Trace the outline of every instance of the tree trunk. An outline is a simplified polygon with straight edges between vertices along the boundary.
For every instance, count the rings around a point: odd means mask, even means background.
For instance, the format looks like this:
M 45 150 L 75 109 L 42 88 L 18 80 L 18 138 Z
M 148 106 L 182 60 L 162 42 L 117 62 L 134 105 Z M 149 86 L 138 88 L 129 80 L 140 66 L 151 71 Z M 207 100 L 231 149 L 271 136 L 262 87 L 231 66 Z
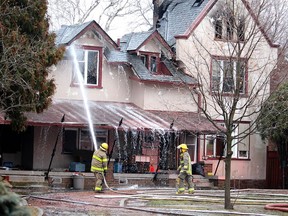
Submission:
M 233 205 L 231 203 L 230 189 L 231 187 L 231 159 L 233 154 L 232 149 L 232 144 L 231 133 L 228 133 L 227 136 L 227 152 L 225 162 L 225 201 L 224 208 L 227 209 L 233 209 Z
M 233 209 L 233 207 L 231 203 L 230 191 L 231 183 L 230 175 L 231 173 L 231 156 L 228 156 L 228 154 L 225 160 L 225 185 L 224 183 L 225 187 L 225 203 L 224 208 L 227 209 Z

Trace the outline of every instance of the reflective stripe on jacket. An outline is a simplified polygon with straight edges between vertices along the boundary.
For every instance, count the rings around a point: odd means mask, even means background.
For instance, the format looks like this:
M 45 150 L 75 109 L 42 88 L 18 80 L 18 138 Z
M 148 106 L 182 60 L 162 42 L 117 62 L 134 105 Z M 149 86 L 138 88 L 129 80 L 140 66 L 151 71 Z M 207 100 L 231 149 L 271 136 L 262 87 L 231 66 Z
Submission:
M 188 175 L 192 175 L 192 171 L 191 160 L 190 156 L 188 152 L 183 152 L 185 153 L 181 153 L 180 156 L 180 167 L 181 165 L 180 173 L 185 171 Z
M 108 160 L 107 157 L 106 152 L 101 149 L 99 149 L 94 152 L 91 163 L 91 172 L 103 172 L 107 170 L 107 164 Z

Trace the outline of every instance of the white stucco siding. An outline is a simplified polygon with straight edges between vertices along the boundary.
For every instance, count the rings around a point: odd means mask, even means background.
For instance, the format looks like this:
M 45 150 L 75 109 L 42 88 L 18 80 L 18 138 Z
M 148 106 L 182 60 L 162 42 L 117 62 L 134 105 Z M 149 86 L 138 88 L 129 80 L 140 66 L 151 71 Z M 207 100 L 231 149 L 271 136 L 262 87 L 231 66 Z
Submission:
M 48 170 L 49 165 L 54 146 L 59 132 L 59 128 L 57 127 L 35 127 L 34 130 L 34 138 L 33 161 L 33 170 Z M 74 161 L 72 155 L 66 154 L 62 154 L 62 138 L 61 134 L 60 134 L 51 166 L 51 169 L 59 169 L 63 171 L 69 169 L 70 161 Z
M 157 42 L 154 40 L 150 40 L 149 42 L 142 46 L 139 50 L 139 51 L 148 52 L 159 53 L 159 54 L 161 53 L 161 49 L 160 45 L 158 41 Z
M 161 85 L 146 84 L 145 87 L 144 102 L 144 109 L 170 111 L 196 112 L 198 111 L 197 107 L 198 107 L 193 100 L 191 93 L 186 87 L 173 86 Z
M 131 98 L 130 82 L 129 75 L 129 69 L 128 71 L 122 66 L 116 66 L 108 65 L 105 59 L 103 59 L 102 76 L 102 88 L 85 87 L 85 93 L 87 96 L 88 100 L 101 101 L 110 101 L 129 102 Z M 56 66 L 56 70 L 52 72 L 52 78 L 57 76 L 56 83 L 56 93 L 53 98 L 64 99 L 70 99 L 81 100 L 83 99 L 80 87 L 71 85 L 72 77 L 73 65 L 71 61 L 65 60 Z
M 139 107 L 143 109 L 144 105 L 144 90 L 145 92 L 144 87 L 146 85 L 138 81 L 131 81 L 131 102 L 138 106 Z
M 211 101 L 210 104 L 215 104 L 211 96 L 211 75 L 212 57 L 221 57 L 223 58 L 231 56 L 235 57 L 241 53 L 241 58 L 248 60 L 247 65 L 247 77 L 245 81 L 247 89 L 247 96 L 259 91 L 259 94 L 253 106 L 248 111 L 250 114 L 260 107 L 257 105 L 270 94 L 270 74 L 273 69 L 275 69 L 277 60 L 277 48 L 271 47 L 267 40 L 259 29 L 255 31 L 251 40 L 249 41 L 245 41 L 241 46 L 241 52 L 237 50 L 237 44 L 232 42 L 215 41 L 214 36 L 214 28 L 208 15 L 196 28 L 188 39 L 176 39 L 177 58 L 183 62 L 187 69 L 186 72 L 199 79 L 203 87 L 204 92 L 206 92 L 207 100 Z M 215 119 L 222 118 L 216 114 L 214 107 L 210 107 L 211 116 Z M 247 101 L 247 97 L 242 97 L 237 106 L 240 107 Z M 237 116 L 242 115 L 241 110 L 236 113 Z M 227 102 L 232 101 L 227 97 Z
M 139 51 L 153 53 L 158 53 L 160 55 L 163 53 L 167 58 L 171 58 L 171 54 L 163 44 L 155 38 L 153 38 L 153 39 L 149 41 L 140 48 Z

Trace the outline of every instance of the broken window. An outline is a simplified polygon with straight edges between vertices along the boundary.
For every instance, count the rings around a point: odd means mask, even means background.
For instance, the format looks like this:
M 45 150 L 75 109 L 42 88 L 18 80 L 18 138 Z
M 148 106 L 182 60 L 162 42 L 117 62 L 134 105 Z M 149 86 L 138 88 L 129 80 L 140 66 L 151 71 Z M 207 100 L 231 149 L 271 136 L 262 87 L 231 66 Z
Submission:
M 239 21 L 237 28 L 237 37 L 238 41 L 244 41 L 245 39 L 245 25 L 244 18 L 241 18 Z
M 220 39 L 222 39 L 222 33 L 223 35 L 222 31 L 223 33 L 222 28 L 223 28 L 222 25 L 222 20 L 216 20 L 215 25 L 215 38 Z
M 145 66 L 149 71 L 153 73 L 157 73 L 158 69 L 158 61 L 159 57 L 154 54 L 150 53 L 146 54 L 142 54 L 141 53 L 140 58 Z
M 232 14 L 234 13 L 218 13 L 217 15 L 213 16 L 213 20 L 215 32 L 215 39 L 219 39 L 231 41 L 238 41 L 243 42 L 245 39 L 245 22 L 244 18 L 241 18 L 237 20 L 235 19 L 235 15 Z
M 99 50 L 89 49 L 77 49 L 76 52 L 77 65 L 76 66 L 74 62 L 73 72 L 73 76 L 72 80 L 73 84 L 79 84 L 79 82 L 83 82 L 84 85 L 99 86 L 99 76 L 101 69 L 100 71 L 99 64 L 99 54 L 100 56 Z M 78 77 L 77 72 L 78 69 L 82 77 Z M 78 80 L 81 79 L 80 81 Z
M 157 58 L 155 56 L 151 56 L 150 61 L 150 71 L 155 73 L 156 71 L 157 73 Z

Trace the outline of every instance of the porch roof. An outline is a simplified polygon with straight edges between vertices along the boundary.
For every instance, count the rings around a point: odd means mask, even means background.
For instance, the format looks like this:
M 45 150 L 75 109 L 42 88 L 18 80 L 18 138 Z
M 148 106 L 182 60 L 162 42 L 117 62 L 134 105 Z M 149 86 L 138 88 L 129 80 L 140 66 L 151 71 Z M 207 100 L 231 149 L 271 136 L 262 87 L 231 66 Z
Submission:
M 121 126 L 124 129 L 147 129 L 170 130 L 170 125 L 174 118 L 174 123 L 173 130 L 187 130 L 195 132 L 217 132 L 209 121 L 198 114 L 192 113 L 171 112 L 151 111 L 144 110 L 131 103 L 108 102 L 98 101 L 89 101 L 88 104 L 93 125 L 97 127 L 118 127 L 121 119 L 123 118 Z M 62 125 L 64 127 L 88 127 L 87 113 L 84 104 L 82 100 L 65 100 L 67 99 L 59 100 L 53 100 L 52 105 L 42 113 L 27 113 L 27 125 L 34 126 L 58 126 Z M 3 116 L 0 116 L 0 123 L 9 123 L 9 121 L 3 119 Z M 65 113 L 65 119 L 63 123 L 61 123 L 61 119 Z

